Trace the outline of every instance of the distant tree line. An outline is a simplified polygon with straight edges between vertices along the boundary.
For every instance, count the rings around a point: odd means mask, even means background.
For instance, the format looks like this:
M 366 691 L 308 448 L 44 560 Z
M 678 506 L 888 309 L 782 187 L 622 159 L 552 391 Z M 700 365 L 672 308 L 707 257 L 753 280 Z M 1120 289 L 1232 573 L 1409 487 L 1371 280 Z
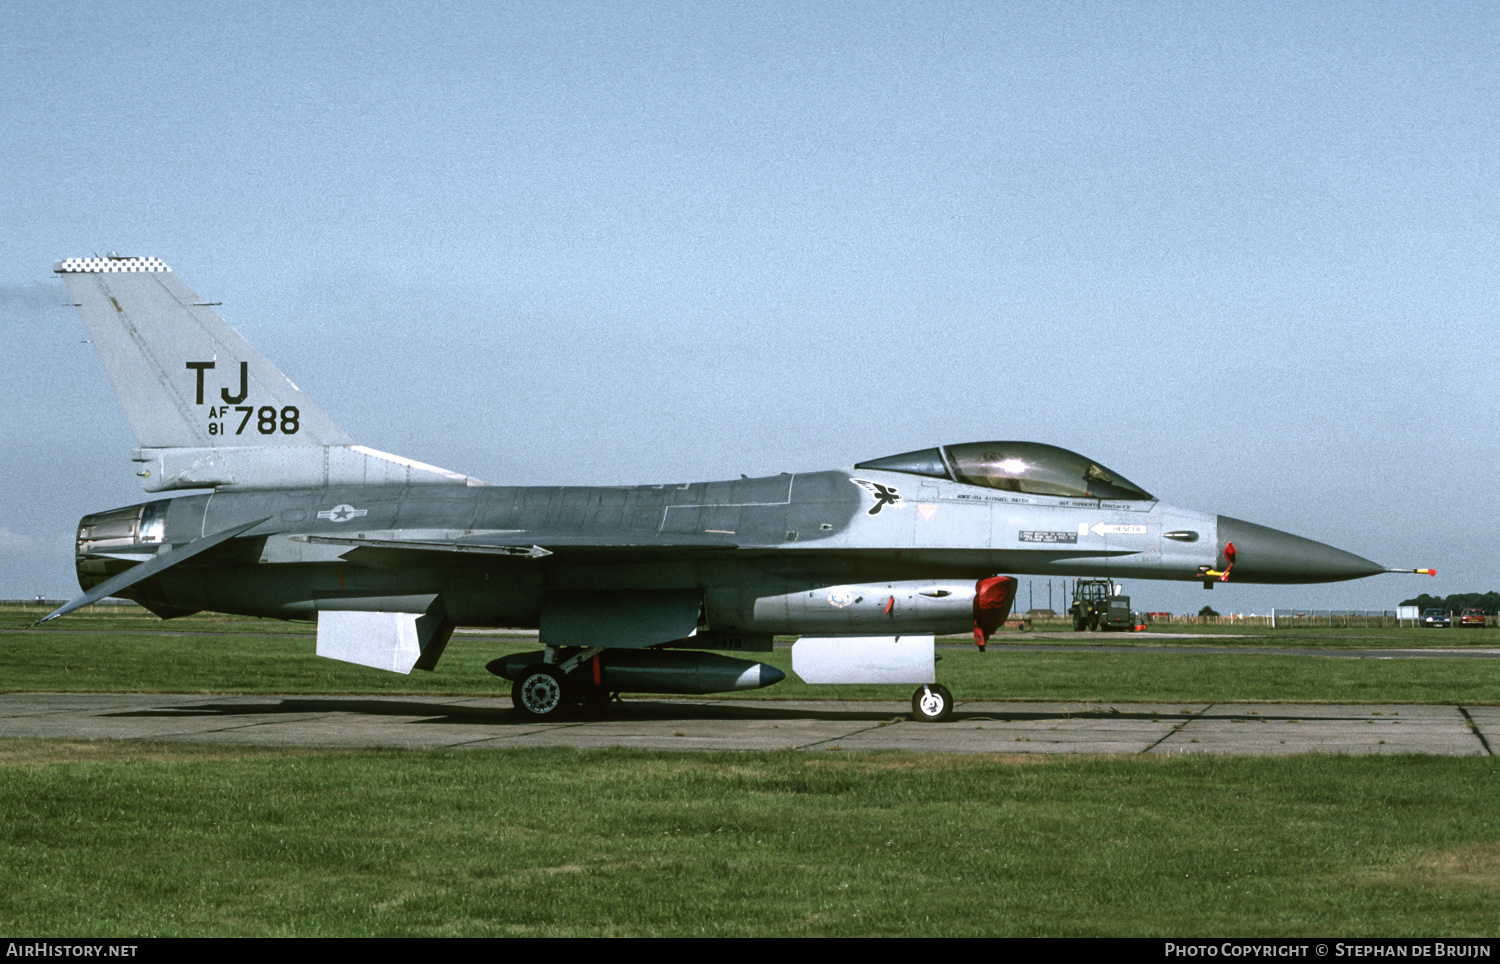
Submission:
M 1500 593 L 1491 591 L 1486 593 L 1458 593 L 1443 597 L 1432 596 L 1424 593 L 1412 599 L 1405 600 L 1399 605 L 1406 606 L 1416 606 L 1422 609 L 1435 608 L 1457 613 L 1469 608 L 1481 609 L 1488 613 L 1500 613 Z

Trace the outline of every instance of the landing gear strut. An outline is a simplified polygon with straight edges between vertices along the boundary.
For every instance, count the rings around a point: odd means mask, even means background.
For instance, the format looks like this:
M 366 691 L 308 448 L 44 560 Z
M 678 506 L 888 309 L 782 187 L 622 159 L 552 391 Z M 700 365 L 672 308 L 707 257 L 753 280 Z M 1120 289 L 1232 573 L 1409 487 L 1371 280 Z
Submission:
M 912 716 L 915 721 L 924 722 L 941 722 L 946 720 L 952 715 L 953 699 L 949 690 L 941 684 L 924 684 L 915 691 L 912 701 Z
M 513 676 L 512 698 L 514 709 L 523 716 L 534 720 L 553 719 L 576 707 L 595 709 L 608 705 L 610 692 L 600 685 L 596 662 L 593 673 L 578 672 L 601 652 L 600 647 L 561 651 L 551 647 L 544 649 L 544 661 L 528 665 L 519 675 Z

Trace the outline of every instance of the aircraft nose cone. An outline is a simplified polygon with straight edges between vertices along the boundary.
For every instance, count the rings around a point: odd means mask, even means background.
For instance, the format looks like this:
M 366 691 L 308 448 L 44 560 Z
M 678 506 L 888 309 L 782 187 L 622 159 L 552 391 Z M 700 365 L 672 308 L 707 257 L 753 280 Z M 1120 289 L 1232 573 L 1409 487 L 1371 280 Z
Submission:
M 1386 572 L 1386 567 L 1354 554 L 1319 542 L 1267 527 L 1220 515 L 1217 520 L 1217 539 L 1221 564 L 1225 562 L 1224 547 L 1231 542 L 1235 545 L 1236 556 L 1230 581 L 1265 583 L 1310 583 L 1349 580 Z

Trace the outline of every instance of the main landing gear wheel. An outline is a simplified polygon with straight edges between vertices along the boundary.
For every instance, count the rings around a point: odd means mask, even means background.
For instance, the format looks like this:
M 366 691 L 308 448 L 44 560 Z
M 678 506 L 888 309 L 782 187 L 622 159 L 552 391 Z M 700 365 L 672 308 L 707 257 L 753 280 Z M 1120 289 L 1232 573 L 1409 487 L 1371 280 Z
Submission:
M 927 722 L 943 722 L 951 716 L 953 705 L 953 699 L 949 690 L 941 684 L 925 684 L 916 690 L 912 700 L 912 713 L 914 721 Z
M 554 666 L 538 663 L 526 668 L 513 684 L 512 697 L 514 708 L 523 716 L 533 719 L 552 719 L 557 717 L 569 706 L 567 677 Z

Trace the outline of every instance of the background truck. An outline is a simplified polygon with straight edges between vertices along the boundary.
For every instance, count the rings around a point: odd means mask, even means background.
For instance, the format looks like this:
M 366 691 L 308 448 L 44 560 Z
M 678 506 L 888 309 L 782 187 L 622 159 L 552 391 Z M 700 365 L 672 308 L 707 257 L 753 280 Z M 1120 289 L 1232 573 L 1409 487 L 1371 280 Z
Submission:
M 1080 579 L 1075 582 L 1072 604 L 1070 610 L 1074 631 L 1118 630 L 1134 630 L 1135 620 L 1130 608 L 1130 597 L 1118 594 L 1113 583 L 1107 579 Z

